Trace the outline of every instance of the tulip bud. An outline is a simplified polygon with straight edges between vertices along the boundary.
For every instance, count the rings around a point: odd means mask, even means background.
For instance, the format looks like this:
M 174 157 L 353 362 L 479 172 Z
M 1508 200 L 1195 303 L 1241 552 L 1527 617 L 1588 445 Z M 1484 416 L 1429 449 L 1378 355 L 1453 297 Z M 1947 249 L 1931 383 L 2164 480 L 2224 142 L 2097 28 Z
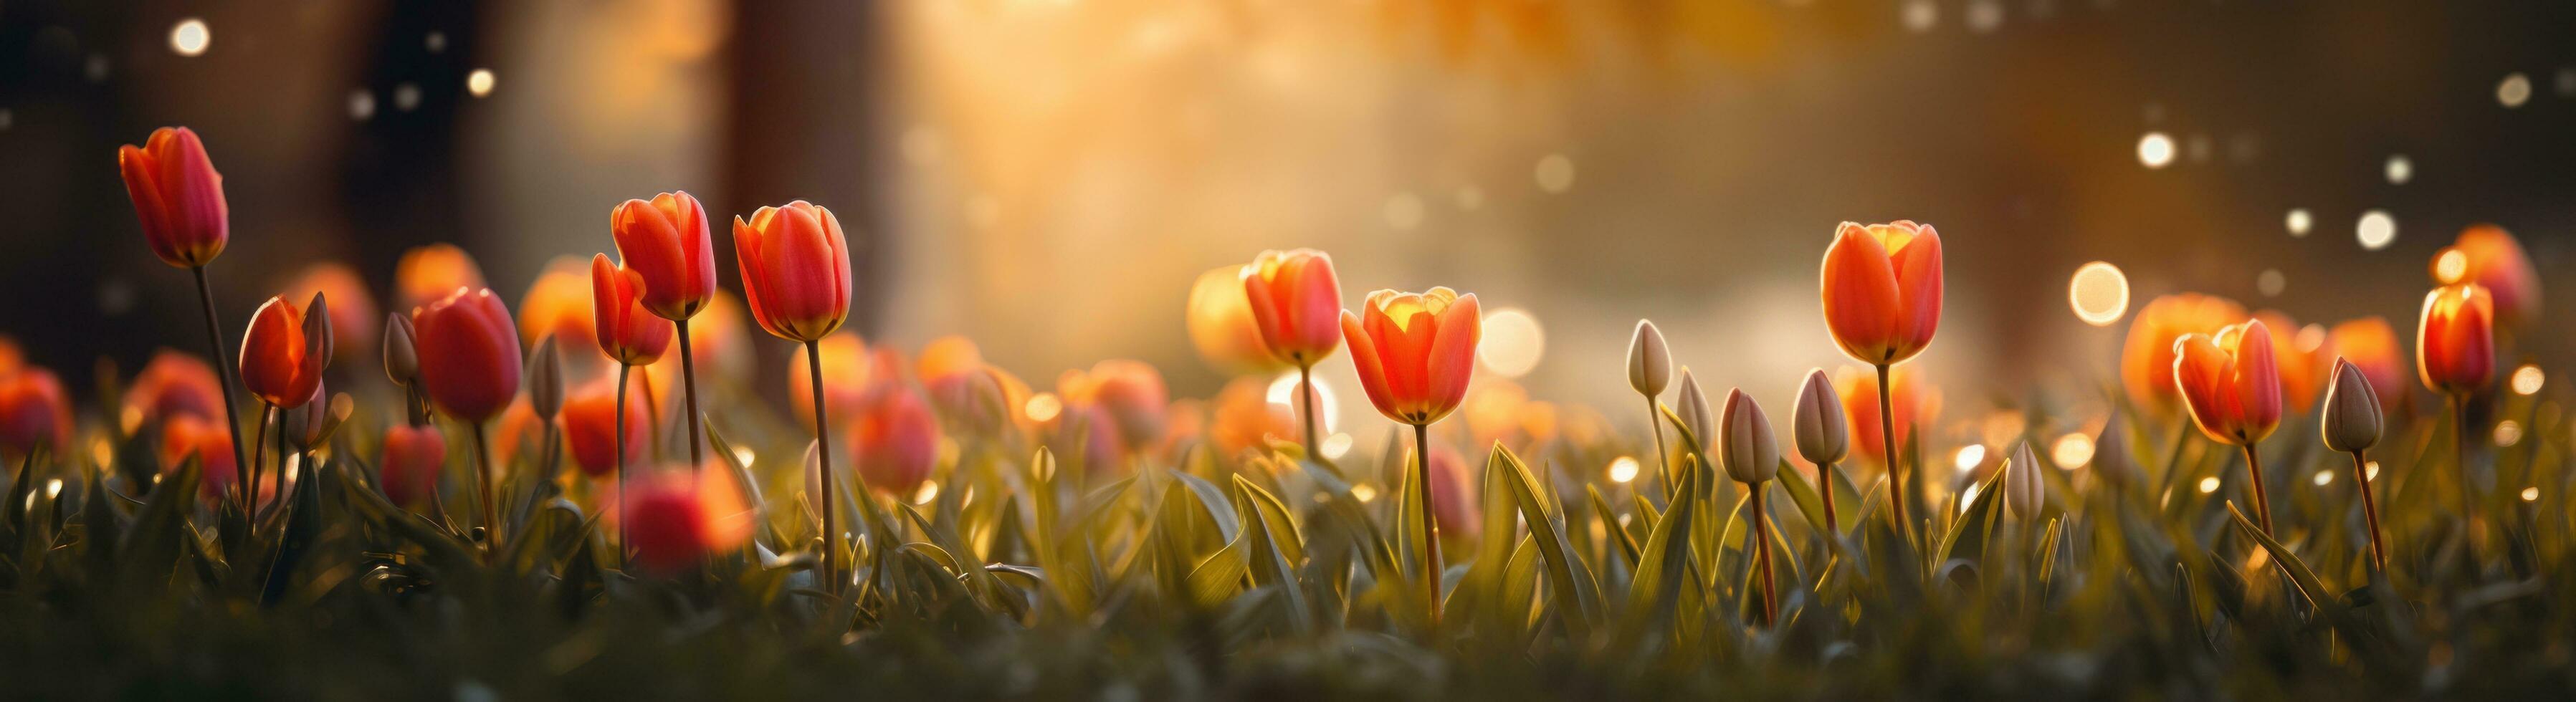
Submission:
M 734 222 L 737 257 L 747 302 L 760 326 L 774 335 L 788 340 L 809 342 L 821 339 L 842 325 L 850 309 L 851 272 L 845 234 L 830 210 L 799 200 L 784 206 L 761 208 L 748 220 L 737 217 Z
M 2135 485 L 2142 476 L 2142 470 L 2137 464 L 2130 444 L 2129 429 L 2122 413 L 2115 407 L 2106 420 L 2103 428 L 2095 440 L 2095 447 L 2090 464 L 2096 474 L 2114 486 L 2127 487 Z
M 415 328 L 410 316 L 397 312 L 389 313 L 385 328 L 383 345 L 384 365 L 389 378 L 399 386 L 409 386 L 419 378 L 420 364 L 415 345 Z
M 1628 378 L 1633 389 L 1649 397 L 1658 397 L 1670 382 L 1671 365 L 1667 343 L 1658 328 L 1649 320 L 1640 320 L 1636 325 L 1627 357 Z
M 1774 478 L 1781 459 L 1771 425 L 1757 403 L 1738 389 L 1731 389 L 1724 403 L 1720 422 L 1724 433 L 1720 455 L 1722 466 L 1732 479 L 1749 484 L 1758 484 Z
M 1278 360 L 1290 364 L 1310 365 L 1330 355 L 1342 342 L 1337 325 L 1342 301 L 1337 277 L 1329 255 L 1308 248 L 1284 252 L 1266 250 L 1238 272 L 1244 308 L 1249 312 L 1259 346 Z
M 335 337 L 331 314 L 324 292 L 317 291 L 312 296 L 305 310 L 303 325 L 308 357 L 321 359 L 325 362 L 335 354 Z
M 307 308 L 299 308 L 282 298 L 272 297 L 255 313 L 242 342 L 239 360 L 243 385 L 267 404 L 282 408 L 296 408 L 314 397 L 332 346 L 326 309 L 318 309 L 323 300 L 318 293 Z
M 2492 378 L 2494 369 L 2493 296 L 2478 284 L 2464 283 L 2437 288 L 2427 295 L 2421 315 L 2417 348 L 2418 370 L 2425 385 L 2436 392 L 2457 395 L 2470 394 L 2484 387 Z
M 554 337 L 550 335 L 539 341 L 530 356 L 525 374 L 531 408 L 537 417 L 551 422 L 558 416 L 564 401 L 565 385 L 561 360 Z
M 2007 509 L 2014 517 L 2027 520 L 2036 517 L 2045 503 L 2044 482 L 2040 474 L 2040 466 L 2027 440 L 2018 442 L 2006 462 L 2002 498 Z
M 1675 401 L 1675 413 L 1694 441 L 1698 442 L 1704 452 L 1715 448 L 1715 416 L 1709 408 L 1705 394 L 1701 391 L 1689 369 L 1685 367 L 1681 370 L 1678 396 Z
M 1849 357 L 1867 364 L 1890 365 L 1911 357 L 1928 345 L 1938 326 L 1943 294 L 1941 242 L 1934 228 L 1908 221 L 1868 225 L 1842 222 L 1822 264 L 1821 297 L 1828 330 Z
M 2332 450 L 2348 453 L 2366 450 L 2375 444 L 2382 434 L 2384 418 L 2379 399 L 2366 375 L 2344 358 L 2338 357 L 2335 364 L 2332 381 L 2323 404 L 2322 431 L 2324 443 Z
M 1821 369 L 1812 369 L 1803 382 L 1794 407 L 1794 430 L 1797 449 L 1802 457 L 1819 467 L 1839 462 L 1847 456 L 1849 447 L 1846 419 L 1841 400 L 1827 374 Z
M 424 353 L 420 379 L 428 397 L 450 416 L 471 423 L 490 419 L 506 408 L 518 391 L 522 361 L 516 328 L 498 297 L 487 289 L 460 289 L 449 296 L 414 311 L 417 339 Z
M 354 401 L 346 394 L 330 395 L 326 389 L 317 385 L 313 398 L 300 406 L 284 411 L 281 418 L 284 425 L 284 434 L 289 443 L 302 450 L 311 450 L 324 446 L 354 409 Z

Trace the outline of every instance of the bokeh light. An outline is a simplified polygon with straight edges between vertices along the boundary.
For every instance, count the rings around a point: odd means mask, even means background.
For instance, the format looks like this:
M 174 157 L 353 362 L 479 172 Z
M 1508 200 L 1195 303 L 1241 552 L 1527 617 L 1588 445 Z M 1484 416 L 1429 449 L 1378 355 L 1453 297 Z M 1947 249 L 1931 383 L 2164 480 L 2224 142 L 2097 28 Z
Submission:
M 1628 456 L 1620 456 L 1610 463 L 1607 473 L 1609 478 L 1616 483 L 1627 483 L 1633 481 L 1639 471 L 1639 463 L 1635 458 Z
M 1965 473 L 1975 470 L 1984 460 L 1987 451 L 1982 445 L 1970 444 L 1959 449 L 1954 457 L 1954 465 L 1958 471 Z
M 2062 469 L 2071 471 L 2089 463 L 2095 452 L 2095 445 L 2091 437 L 2080 432 L 2064 434 L 2053 445 L 2050 455 L 2056 465 Z
M 210 29 L 203 20 L 191 17 L 183 20 L 175 25 L 169 35 L 169 43 L 173 51 L 181 56 L 188 57 L 200 56 L 208 50 L 211 38 Z
M 1527 312 L 1516 308 L 1507 308 L 1483 315 L 1482 339 L 1477 348 L 1477 356 L 1487 370 L 1506 378 L 1519 378 L 1536 368 L 1545 350 L 1544 334 L 1537 320 Z
M 1339 410 L 1336 394 L 1330 381 L 1319 373 L 1311 379 L 1319 414 L 1319 432 L 1333 432 L 1338 425 Z M 1294 418 L 1304 411 L 1296 399 L 1299 373 L 1292 371 L 1279 375 L 1266 387 L 1265 396 L 1268 403 L 1285 408 Z
M 1539 188 L 1548 193 L 1564 193 L 1572 187 L 1576 173 L 1573 162 L 1566 156 L 1559 154 L 1550 154 L 1538 161 L 1534 169 L 1533 177 Z
M 469 74 L 466 83 L 467 88 L 470 94 L 479 98 L 489 96 L 496 86 L 496 76 L 493 71 L 487 68 L 477 68 Z
M 2510 386 L 2514 393 L 2525 396 L 2534 395 L 2542 389 L 2545 381 L 2545 372 L 2535 364 L 2525 364 L 2516 369 L 2510 379 Z
M 2198 491 L 2204 494 L 2208 494 L 2216 492 L 2220 485 L 2220 479 L 2214 476 L 2201 478 L 2198 482 L 2197 487 Z
M 2455 248 L 2445 249 L 2436 259 L 2434 269 L 2436 280 L 2442 284 L 2458 283 L 2466 272 L 2467 266 L 2467 257 L 2465 253 Z
M 2313 475 L 2312 480 L 2313 484 L 2320 487 L 2330 485 L 2334 479 L 2334 474 L 2332 470 L 2319 470 Z
M 2493 430 L 2493 436 L 2494 444 L 2499 447 L 2510 447 L 2516 445 L 2523 437 L 2523 432 L 2521 424 L 2512 420 L 2505 420 L 2497 423 Z
M 2535 486 L 2530 487 L 2526 487 L 2520 491 L 2520 498 L 2526 502 L 2536 502 L 2539 497 L 2539 489 Z
M 2371 210 L 2364 213 L 2359 219 L 2356 225 L 2356 238 L 2366 250 L 2377 251 L 2385 248 L 2392 243 L 2397 235 L 2397 223 L 2389 213 L 2379 210 Z
M 1024 404 L 1024 412 L 1030 421 L 1042 423 L 1055 419 L 1063 408 L 1061 399 L 1051 392 L 1040 392 L 1030 397 Z
M 2069 281 L 2069 302 L 2076 316 L 2085 323 L 2097 327 L 2108 326 L 2116 322 L 2124 315 L 2130 300 L 2130 290 L 2125 273 L 2115 265 L 2101 260 L 2081 265 Z
M 2505 76 L 2496 88 L 2496 96 L 2500 104 L 2507 108 L 2518 108 L 2527 103 L 2532 93 L 2532 86 L 2528 76 L 2520 72 L 2514 72 Z
M 2175 144 L 2171 137 L 2161 132 L 2149 132 L 2142 137 L 2136 147 L 2138 160 L 2149 169 L 2160 169 L 2172 162 L 2176 154 Z
M 2256 280 L 2257 289 L 2260 294 L 2266 297 L 2277 297 L 2285 290 L 2287 281 L 2284 273 L 2276 268 L 2267 268 L 2259 273 Z
M 2288 232 L 2294 237 L 2305 237 L 2311 230 L 2313 226 L 2313 219 L 2311 213 L 2302 207 L 2289 210 L 2285 218 L 2285 226 Z
M 2407 156 L 2401 154 L 2389 156 L 2384 166 L 2384 175 L 2389 183 L 2400 185 L 2408 183 L 2411 179 L 2413 172 L 2411 161 Z

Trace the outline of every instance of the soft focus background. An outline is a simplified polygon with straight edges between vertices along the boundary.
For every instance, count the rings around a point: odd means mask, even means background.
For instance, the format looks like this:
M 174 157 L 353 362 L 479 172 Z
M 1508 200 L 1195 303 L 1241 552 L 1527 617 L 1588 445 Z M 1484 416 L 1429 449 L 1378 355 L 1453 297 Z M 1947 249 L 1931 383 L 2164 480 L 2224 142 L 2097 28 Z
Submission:
M 451 241 L 475 253 L 494 288 L 515 301 L 550 258 L 608 250 L 607 212 L 620 200 L 686 188 L 721 218 L 802 197 L 835 209 L 850 228 L 861 299 L 852 325 L 871 341 L 910 350 L 943 333 L 973 336 L 993 360 L 1044 386 L 1060 370 L 1125 356 L 1159 365 L 1179 396 L 1207 396 L 1223 379 L 1191 351 L 1182 302 L 1195 276 L 1270 248 L 1318 247 L 1334 254 L 1347 293 L 1448 284 L 1537 325 L 1490 324 L 1487 378 L 1516 373 L 1535 397 L 1629 409 L 1621 361 L 1635 319 L 1654 318 L 1713 393 L 1735 384 L 1784 406 L 1806 367 L 1841 363 L 1818 315 L 1816 265 L 1837 221 L 1911 218 L 1938 226 L 1948 253 L 1948 314 L 1921 368 L 1962 409 L 2038 384 L 2089 388 L 2110 379 L 2126 319 L 2089 327 L 2068 310 L 2067 281 L 2079 265 L 2101 259 L 2124 269 L 2137 299 L 2197 289 L 2320 323 L 2379 313 L 2411 331 L 2431 254 L 2471 222 L 2496 222 L 2523 238 L 2558 310 L 2575 309 L 2576 139 L 2576 4 L 2360 1 L 1836 0 L 987 0 L 854 3 L 825 0 L 418 0 L 278 3 L 0 0 L 0 263 L 0 332 L 19 337 L 37 362 L 77 370 L 103 355 L 132 370 L 157 346 L 199 349 L 188 277 L 149 256 L 117 176 L 112 153 L 163 125 L 194 126 L 226 178 L 235 233 L 214 274 L 228 325 L 311 261 L 344 260 L 387 296 L 396 258 L 414 245 Z M 2545 325 L 2520 348 L 2561 357 L 2572 343 L 2563 325 Z M 762 338 L 764 383 L 782 383 L 788 344 Z M 728 230 L 718 223 L 721 277 L 736 290 Z M 1350 388 L 1348 359 L 1337 357 L 1322 377 Z M 1367 416 L 1356 392 L 1342 393 L 1343 417 Z

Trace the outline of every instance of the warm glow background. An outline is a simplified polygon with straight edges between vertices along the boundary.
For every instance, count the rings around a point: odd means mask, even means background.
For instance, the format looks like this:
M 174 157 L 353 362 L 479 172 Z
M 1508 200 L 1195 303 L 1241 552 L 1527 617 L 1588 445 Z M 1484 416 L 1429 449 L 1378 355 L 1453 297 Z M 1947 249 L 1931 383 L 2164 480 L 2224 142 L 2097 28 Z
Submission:
M 43 362 L 74 369 L 103 354 L 133 368 L 156 345 L 192 346 L 198 332 L 186 279 L 147 256 L 113 169 L 112 149 L 167 123 L 197 127 L 227 179 L 235 233 L 219 275 L 230 322 L 308 260 L 347 260 L 386 291 L 395 256 L 414 244 L 452 240 L 472 250 L 511 301 L 550 258 L 607 249 L 606 213 L 619 200 L 685 187 L 721 217 L 800 197 L 834 208 L 851 227 L 863 295 L 857 330 L 909 350 L 942 333 L 970 334 L 994 360 L 1039 383 L 1102 358 L 1133 357 L 1161 366 L 1178 395 L 1209 396 L 1223 379 L 1194 356 L 1182 326 L 1182 300 L 1195 275 L 1268 249 L 1310 245 L 1333 253 L 1351 300 L 1374 288 L 1449 285 L 1536 320 L 1544 342 L 1494 350 L 1538 361 L 1522 380 L 1536 397 L 1607 407 L 1635 426 L 1620 364 L 1633 321 L 1653 317 L 1714 394 L 1736 384 L 1785 407 L 1804 369 L 1840 361 L 1817 313 L 1816 264 L 1836 221 L 1911 218 L 1938 226 L 1948 250 L 1949 310 L 1923 368 L 1962 416 L 2037 383 L 2078 390 L 2107 382 L 2126 319 L 2087 327 L 2067 307 L 2069 276 L 2096 259 L 2123 270 L 2137 304 L 2169 291 L 2202 290 L 2318 323 L 2377 313 L 2411 329 L 2430 254 L 2468 223 L 2492 220 L 2523 237 L 2559 311 L 2576 309 L 2566 277 L 2576 216 L 2576 9 L 2560 3 L 1961 1 L 990 0 L 889 2 L 638 0 L 226 4 L 33 0 L 0 4 L 0 290 L 0 324 Z M 2365 251 L 2354 230 L 2375 209 L 2397 225 L 2386 249 Z M 762 343 L 767 382 L 782 382 L 786 343 Z M 2523 348 L 2569 351 L 2563 324 Z M 1348 389 L 1348 361 L 1338 357 L 1322 377 Z M 1371 416 L 1349 391 L 1342 417 Z

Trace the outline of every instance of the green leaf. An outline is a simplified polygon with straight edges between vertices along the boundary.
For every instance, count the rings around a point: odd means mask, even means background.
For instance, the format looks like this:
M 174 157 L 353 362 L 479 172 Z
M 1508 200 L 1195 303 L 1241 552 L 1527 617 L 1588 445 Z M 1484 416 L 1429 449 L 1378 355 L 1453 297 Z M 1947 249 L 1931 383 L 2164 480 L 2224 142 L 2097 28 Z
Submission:
M 178 472 L 169 474 L 153 489 L 118 549 L 126 557 L 121 566 L 126 586 L 155 593 L 166 583 L 182 552 L 184 539 L 190 539 L 186 519 L 188 509 L 197 495 L 203 465 L 193 456 L 184 462 Z
M 2001 470 L 1977 485 L 1977 492 L 1968 506 L 1953 520 L 1929 559 L 1930 563 L 1946 562 L 1970 525 L 1977 525 L 1981 528 L 1990 530 L 1994 514 L 2000 504 L 2000 482 L 2004 475 Z
M 1549 578 L 1557 597 L 1572 604 L 1567 610 L 1571 632 L 1579 637 L 1587 635 L 1602 619 L 1602 604 L 1594 574 L 1575 551 L 1565 532 L 1565 519 L 1555 511 L 1554 501 L 1543 494 L 1535 477 L 1517 457 L 1497 444 L 1489 461 L 1488 484 L 1501 482 L 1518 504 L 1522 518 L 1547 560 Z M 1495 494 L 1488 491 L 1487 500 L 1494 500 Z
M 1682 499 L 1676 501 L 1671 511 L 1658 521 L 1641 554 L 1640 564 L 1631 584 L 1627 613 L 1623 619 L 1623 629 L 1637 635 L 1669 629 L 1674 622 L 1679 595 L 1689 578 L 1685 577 L 1690 550 L 1686 541 L 1697 515 L 1698 500 Z M 1707 473 L 1693 458 L 1685 462 L 1682 494 L 1693 494 L 1702 488 Z
M 1203 608 L 1212 608 L 1241 592 L 1250 567 L 1247 557 L 1246 535 L 1240 534 L 1226 546 L 1202 561 L 1187 574 L 1186 581 L 1187 594 L 1192 603 Z
M 1639 559 L 1639 545 L 1625 526 L 1620 525 L 1614 512 L 1596 486 L 1586 484 L 1585 489 L 1596 519 L 1600 520 L 1614 548 L 1612 552 L 1620 556 L 1624 565 L 1633 570 Z
M 2240 532 L 2260 545 L 2281 568 L 2285 570 L 2302 595 L 2328 615 L 2330 622 L 2339 616 L 2342 606 L 2342 599 L 2332 596 L 2334 592 L 2302 561 L 2287 548 L 2246 518 L 2230 500 L 2225 506 Z

